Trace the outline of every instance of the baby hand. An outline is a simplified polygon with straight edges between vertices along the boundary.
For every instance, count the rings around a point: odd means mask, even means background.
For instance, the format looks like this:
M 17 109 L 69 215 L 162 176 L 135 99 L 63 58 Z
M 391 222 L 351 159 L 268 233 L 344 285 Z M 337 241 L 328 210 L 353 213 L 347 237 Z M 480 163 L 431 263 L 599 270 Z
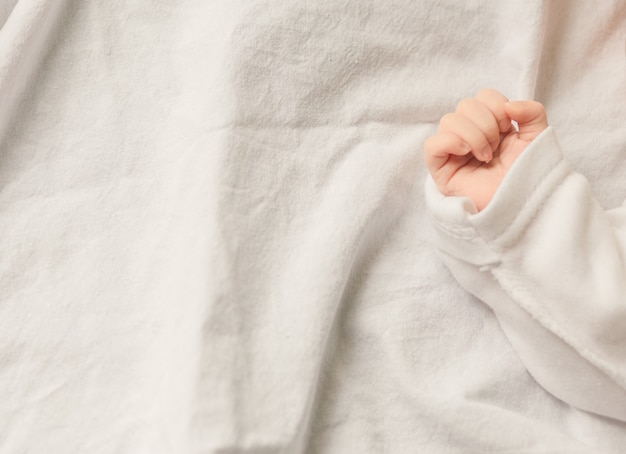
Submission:
M 479 92 L 476 97 L 463 100 L 457 106 L 456 111 L 445 115 L 441 118 L 437 134 L 428 138 L 424 144 L 425 160 L 433 179 L 442 193 L 451 196 L 466 196 L 473 200 L 478 210 L 485 208 L 494 195 L 502 180 L 516 159 L 531 141 L 535 139 L 547 126 L 547 118 L 543 105 L 535 101 L 509 101 L 505 96 L 493 89 L 487 89 Z M 518 125 L 517 130 L 510 120 L 516 121 Z

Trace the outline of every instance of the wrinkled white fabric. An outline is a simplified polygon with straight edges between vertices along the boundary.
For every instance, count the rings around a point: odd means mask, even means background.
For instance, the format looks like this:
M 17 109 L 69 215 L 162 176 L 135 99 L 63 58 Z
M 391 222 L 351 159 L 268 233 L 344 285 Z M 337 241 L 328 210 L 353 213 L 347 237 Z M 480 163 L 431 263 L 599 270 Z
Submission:
M 490 86 L 513 98 L 535 98 L 545 103 L 569 163 L 587 178 L 600 205 L 617 207 L 626 193 L 623 120 L 625 11 L 623 2 L 518 1 L 508 2 L 305 0 L 264 1 L 21 0 L 2 3 L 0 41 L 0 453 L 311 453 L 624 452 L 626 425 L 579 409 L 551 395 L 531 376 L 491 310 L 459 286 L 435 253 L 435 234 L 425 210 L 421 143 L 457 101 Z

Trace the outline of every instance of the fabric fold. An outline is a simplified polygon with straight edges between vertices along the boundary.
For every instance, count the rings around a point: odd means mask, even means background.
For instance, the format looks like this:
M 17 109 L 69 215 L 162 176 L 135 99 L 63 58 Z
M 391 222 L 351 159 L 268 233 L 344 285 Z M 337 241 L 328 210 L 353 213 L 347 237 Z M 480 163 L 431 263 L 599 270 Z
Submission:
M 71 0 L 34 0 L 30 1 L 8 1 L 3 6 L 6 19 L 0 30 L 0 146 L 3 142 L 5 134 L 15 117 L 16 109 L 29 85 L 33 84 L 38 76 L 38 70 L 55 40 L 55 31 L 68 5 Z

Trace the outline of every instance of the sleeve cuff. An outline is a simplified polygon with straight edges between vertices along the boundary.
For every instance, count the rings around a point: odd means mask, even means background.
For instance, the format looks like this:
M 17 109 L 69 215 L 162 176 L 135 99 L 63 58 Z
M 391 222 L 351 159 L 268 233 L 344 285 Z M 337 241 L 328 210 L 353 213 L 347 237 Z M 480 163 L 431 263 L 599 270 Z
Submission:
M 515 162 L 507 174 L 490 202 L 482 211 L 478 212 L 473 202 L 468 197 L 447 197 L 440 193 L 431 177 L 427 178 L 425 191 L 427 205 L 432 219 L 439 234 L 438 245 L 441 250 L 461 259 L 478 264 L 496 261 L 492 255 L 480 250 L 487 243 L 492 243 L 496 250 L 515 242 L 534 217 L 546 198 L 571 170 L 563 158 L 561 149 L 553 129 L 550 125 L 528 146 Z

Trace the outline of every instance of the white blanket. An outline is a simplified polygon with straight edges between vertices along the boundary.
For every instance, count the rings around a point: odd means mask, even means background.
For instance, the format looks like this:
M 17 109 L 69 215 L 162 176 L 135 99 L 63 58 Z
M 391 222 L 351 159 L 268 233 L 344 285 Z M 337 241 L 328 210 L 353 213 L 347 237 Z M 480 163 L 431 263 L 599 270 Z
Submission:
M 489 308 L 460 288 L 435 254 L 433 229 L 424 211 L 422 144 L 443 114 L 483 87 L 494 87 L 512 98 L 536 98 L 544 103 L 570 163 L 589 179 L 599 201 L 609 209 L 626 197 L 624 33 L 626 12 L 623 2 L 515 1 L 506 2 L 309 0 L 260 1 L 5 0 L 0 11 L 0 245 L 0 450 L 5 453 L 434 453 L 617 453 L 626 451 L 626 424 L 575 409 L 547 392 L 530 376 Z

